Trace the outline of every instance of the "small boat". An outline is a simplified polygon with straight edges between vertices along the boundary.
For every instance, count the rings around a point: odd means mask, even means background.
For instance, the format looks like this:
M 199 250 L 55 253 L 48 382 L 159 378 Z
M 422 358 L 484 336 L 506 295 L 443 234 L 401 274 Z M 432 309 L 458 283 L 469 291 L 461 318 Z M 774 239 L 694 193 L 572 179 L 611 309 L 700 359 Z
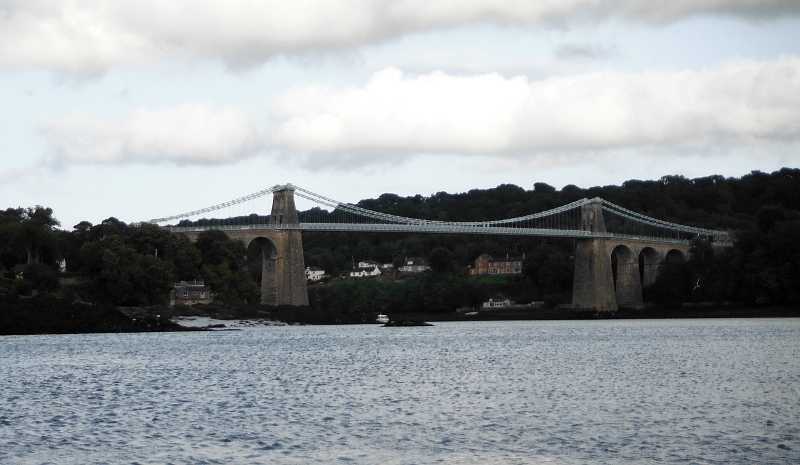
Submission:
M 389 322 L 389 319 L 387 315 L 383 314 L 378 314 L 376 321 L 378 323 L 385 324 Z

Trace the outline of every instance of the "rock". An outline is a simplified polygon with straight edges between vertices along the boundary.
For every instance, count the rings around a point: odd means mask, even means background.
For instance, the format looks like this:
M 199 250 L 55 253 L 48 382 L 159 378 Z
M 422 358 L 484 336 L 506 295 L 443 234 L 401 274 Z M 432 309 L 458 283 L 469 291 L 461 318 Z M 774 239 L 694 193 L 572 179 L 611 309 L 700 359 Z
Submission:
M 413 320 L 407 319 L 405 320 L 391 320 L 383 326 L 385 327 L 389 327 L 422 326 L 434 326 L 422 320 Z

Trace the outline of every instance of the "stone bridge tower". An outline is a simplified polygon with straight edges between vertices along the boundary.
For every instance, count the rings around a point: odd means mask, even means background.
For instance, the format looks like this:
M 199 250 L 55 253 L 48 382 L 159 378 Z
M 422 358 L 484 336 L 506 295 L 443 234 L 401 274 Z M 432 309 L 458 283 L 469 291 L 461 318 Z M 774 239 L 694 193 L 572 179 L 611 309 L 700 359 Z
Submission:
M 581 228 L 597 235 L 596 237 L 577 239 L 576 243 L 573 294 L 572 306 L 601 311 L 614 311 L 620 308 L 644 308 L 642 288 L 655 282 L 659 265 L 664 259 L 673 258 L 682 260 L 688 256 L 690 246 L 644 239 L 616 238 L 607 232 L 603 216 L 602 201 L 598 200 L 582 207 L 581 220 Z
M 251 229 L 231 230 L 224 231 L 230 238 L 241 240 L 247 249 L 254 241 L 260 248 L 262 255 L 261 304 L 274 305 L 308 305 L 308 299 L 301 231 L 299 227 L 299 219 L 294 200 L 294 187 L 287 186 L 282 189 L 274 192 L 269 229 L 260 229 L 255 224 Z M 197 238 L 199 232 L 187 232 L 186 235 L 194 242 Z

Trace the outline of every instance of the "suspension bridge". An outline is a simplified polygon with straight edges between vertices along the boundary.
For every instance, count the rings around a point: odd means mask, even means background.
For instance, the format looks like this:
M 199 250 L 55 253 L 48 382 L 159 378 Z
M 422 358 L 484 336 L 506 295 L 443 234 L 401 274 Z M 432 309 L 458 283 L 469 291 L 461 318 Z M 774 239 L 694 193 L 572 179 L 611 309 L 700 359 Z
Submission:
M 637 308 L 643 306 L 642 287 L 655 281 L 658 264 L 669 255 L 687 256 L 692 239 L 700 237 L 721 246 L 730 245 L 730 236 L 724 232 L 671 223 L 642 215 L 599 198 L 579 200 L 554 209 L 513 218 L 488 221 L 454 222 L 403 217 L 369 210 L 349 203 L 340 202 L 290 184 L 276 186 L 233 200 L 202 209 L 151 220 L 152 223 L 195 240 L 201 232 L 212 229 L 222 230 L 230 237 L 243 241 L 246 247 L 255 242 L 260 245 L 262 252 L 262 277 L 261 302 L 265 304 L 308 305 L 301 233 L 305 231 L 464 234 L 531 236 L 576 239 L 573 303 L 574 307 L 610 311 L 620 307 Z M 272 194 L 272 207 L 269 215 L 232 213 L 265 209 L 264 198 Z M 295 196 L 311 202 L 314 207 L 298 214 L 295 204 Z M 223 211 L 224 218 L 207 219 L 208 214 Z

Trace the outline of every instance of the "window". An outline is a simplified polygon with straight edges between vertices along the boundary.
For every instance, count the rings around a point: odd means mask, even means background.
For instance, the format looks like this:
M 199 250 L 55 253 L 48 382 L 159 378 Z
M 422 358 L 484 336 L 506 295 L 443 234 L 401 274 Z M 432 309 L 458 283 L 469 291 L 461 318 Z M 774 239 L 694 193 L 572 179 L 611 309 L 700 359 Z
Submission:
M 183 293 L 183 297 L 188 297 L 188 291 L 184 291 Z
M 200 296 L 201 298 L 205 298 L 205 292 L 201 292 Z

